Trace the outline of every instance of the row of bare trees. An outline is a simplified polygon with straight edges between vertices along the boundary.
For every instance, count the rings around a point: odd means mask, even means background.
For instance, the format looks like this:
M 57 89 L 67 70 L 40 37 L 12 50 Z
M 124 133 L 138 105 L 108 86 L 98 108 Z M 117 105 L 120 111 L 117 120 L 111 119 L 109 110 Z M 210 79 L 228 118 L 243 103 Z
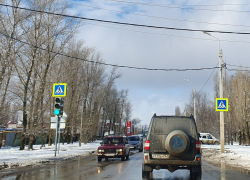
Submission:
M 124 90 L 118 91 L 114 84 L 116 79 L 121 76 L 115 68 L 107 70 L 103 63 L 102 55 L 94 48 L 86 46 L 84 41 L 76 39 L 77 29 L 83 24 L 75 19 L 62 16 L 56 16 L 34 11 L 26 11 L 16 8 L 5 7 L 0 6 L 0 60 L 1 64 L 0 79 L 0 124 L 7 124 L 8 121 L 16 121 L 21 120 L 23 128 L 20 149 L 22 151 L 25 147 L 25 139 L 29 138 L 29 150 L 35 141 L 38 134 L 43 137 L 42 142 L 44 145 L 47 135 L 46 128 L 49 128 L 50 117 L 54 115 L 54 99 L 52 96 L 52 87 L 53 83 L 67 83 L 67 97 L 65 98 L 64 109 L 67 115 L 66 126 L 63 136 L 64 141 L 73 142 L 76 132 L 80 130 L 81 118 L 83 123 L 83 142 L 87 142 L 96 135 L 102 123 L 106 119 L 110 119 L 113 123 L 111 129 L 117 128 L 116 132 L 121 132 L 122 128 L 113 127 L 114 123 L 119 123 L 120 126 L 130 119 L 132 108 L 128 98 L 128 91 Z M 3 3 L 12 3 L 13 6 L 19 7 L 19 6 L 41 11 L 47 11 L 59 14 L 65 14 L 69 8 L 69 4 L 64 1 L 58 0 L 16 0 L 8 1 L 0 0 Z M 49 130 L 49 144 L 51 140 L 54 130 Z M 89 62 L 83 60 L 89 60 Z
M 232 142 L 238 140 L 240 145 L 250 144 L 249 119 L 250 121 L 250 76 L 249 71 L 245 71 L 243 68 L 239 68 L 237 72 L 229 76 L 224 68 L 223 86 L 224 92 L 224 98 L 228 98 L 229 104 L 229 111 L 224 113 L 225 133 L 226 141 L 229 145 L 234 143 Z M 200 92 L 195 96 L 196 100 L 196 119 L 197 127 L 199 132 L 209 132 L 213 134 L 219 138 L 220 128 L 219 112 L 215 112 L 215 98 L 219 98 L 219 78 L 217 73 L 214 77 L 214 87 L 215 97 L 213 98 L 209 97 L 209 94 L 204 92 Z M 185 106 L 188 115 L 193 114 L 193 93 L 191 93 L 189 102 Z M 179 116 L 181 113 L 179 107 L 176 107 L 176 112 Z

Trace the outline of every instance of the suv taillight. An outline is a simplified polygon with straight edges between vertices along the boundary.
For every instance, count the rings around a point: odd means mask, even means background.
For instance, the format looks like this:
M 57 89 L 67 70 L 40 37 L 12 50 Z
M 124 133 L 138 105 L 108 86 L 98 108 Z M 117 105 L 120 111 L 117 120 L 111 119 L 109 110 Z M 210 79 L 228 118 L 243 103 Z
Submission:
M 144 149 L 147 150 L 151 149 L 150 148 L 150 140 L 146 140 L 145 143 Z
M 196 141 L 196 151 L 200 151 L 201 149 L 201 145 L 200 141 Z

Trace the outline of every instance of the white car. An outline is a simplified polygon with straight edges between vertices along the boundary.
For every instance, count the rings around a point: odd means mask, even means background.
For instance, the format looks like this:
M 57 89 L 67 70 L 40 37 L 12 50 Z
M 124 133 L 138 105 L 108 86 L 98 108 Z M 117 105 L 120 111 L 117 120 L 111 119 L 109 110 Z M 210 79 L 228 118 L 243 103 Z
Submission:
M 199 139 L 202 144 L 212 144 L 219 145 L 220 143 L 219 139 L 218 139 L 209 133 L 198 133 L 200 134 L 200 138 Z

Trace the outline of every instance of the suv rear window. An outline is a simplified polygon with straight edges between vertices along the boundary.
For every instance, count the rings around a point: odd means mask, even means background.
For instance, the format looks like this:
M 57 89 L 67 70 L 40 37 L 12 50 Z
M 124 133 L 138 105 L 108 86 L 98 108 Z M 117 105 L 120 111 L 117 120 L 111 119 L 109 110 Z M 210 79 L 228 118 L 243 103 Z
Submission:
M 152 123 L 151 128 L 151 134 L 157 134 L 159 135 L 164 134 L 168 134 L 172 131 L 178 129 L 182 130 L 183 131 L 187 134 L 191 134 L 189 135 L 195 134 L 195 129 L 192 128 L 195 127 L 193 123 L 195 123 L 187 118 L 173 118 L 169 117 L 171 118 L 155 118 Z M 176 123 L 177 122 L 179 123 Z
M 138 136 L 133 137 L 132 135 L 132 137 L 128 137 L 128 141 L 140 141 L 140 137 Z

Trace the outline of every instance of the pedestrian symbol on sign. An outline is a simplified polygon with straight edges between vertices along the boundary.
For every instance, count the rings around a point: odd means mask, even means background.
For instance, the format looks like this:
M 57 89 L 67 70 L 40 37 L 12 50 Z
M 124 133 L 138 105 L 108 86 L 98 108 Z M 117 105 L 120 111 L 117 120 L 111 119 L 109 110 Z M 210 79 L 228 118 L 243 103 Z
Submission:
M 216 98 L 216 111 L 228 111 L 228 99 L 226 98 Z
M 227 108 L 226 107 L 223 102 L 224 101 L 221 101 L 218 107 L 218 108 L 223 109 Z
M 63 91 L 61 87 L 62 86 L 59 86 L 55 93 L 58 94 L 64 93 L 63 92 Z

